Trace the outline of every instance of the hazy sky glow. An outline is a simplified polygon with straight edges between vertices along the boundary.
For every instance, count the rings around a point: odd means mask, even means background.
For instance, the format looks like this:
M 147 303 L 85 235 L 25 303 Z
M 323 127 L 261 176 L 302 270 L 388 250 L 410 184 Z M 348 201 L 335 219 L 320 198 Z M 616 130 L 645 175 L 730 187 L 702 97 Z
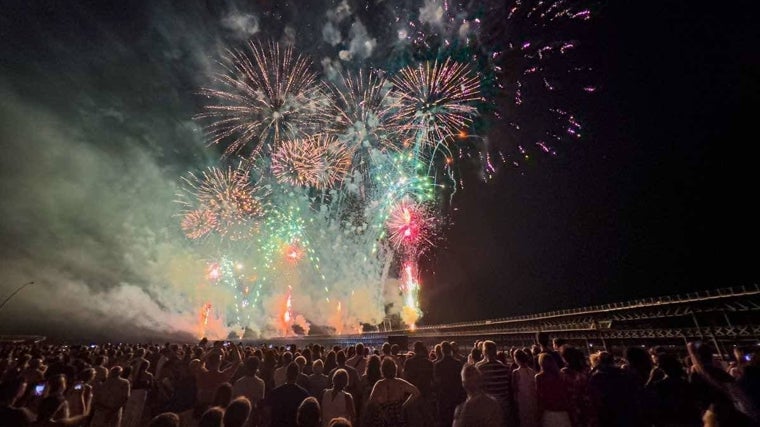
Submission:
M 221 300 L 233 297 L 198 283 L 207 268 L 180 230 L 175 197 L 183 174 L 219 164 L 220 147 L 207 147 L 202 130 L 193 118 L 201 109 L 200 87 L 207 87 L 225 49 L 240 46 L 249 38 L 289 43 L 310 57 L 324 80 L 348 69 L 403 66 L 420 47 L 408 45 L 406 35 L 415 31 L 400 15 L 453 40 L 476 34 L 484 45 L 499 45 L 501 8 L 483 22 L 451 25 L 440 1 L 377 1 L 362 9 L 359 1 L 306 1 L 186 2 L 151 1 L 132 6 L 61 2 L 14 2 L 0 19 L 0 200 L 0 295 L 27 281 L 36 280 L 0 312 L 0 333 L 36 333 L 77 340 L 190 338 L 197 332 L 199 302 L 211 297 Z M 501 96 L 492 98 L 492 108 L 501 113 L 478 125 L 492 145 L 510 146 L 512 156 L 521 144 L 537 151 L 514 167 L 511 156 L 488 181 L 475 161 L 462 161 L 463 191 L 458 191 L 436 248 L 422 259 L 422 307 L 429 322 L 445 322 L 530 312 L 644 296 L 744 284 L 758 278 L 749 255 L 732 248 L 756 241 L 757 226 L 748 209 L 728 193 L 750 194 L 749 159 L 733 141 L 742 141 L 745 107 L 758 92 L 747 77 L 759 62 L 736 42 L 747 39 L 742 24 L 728 30 L 706 25 L 701 13 L 670 6 L 654 17 L 630 6 L 594 7 L 600 13 L 576 42 L 585 49 L 577 61 L 595 68 L 594 96 L 570 95 L 563 101 L 573 106 L 583 121 L 584 140 L 556 146 L 557 155 L 541 154 L 533 139 L 520 141 L 509 124 L 514 99 Z M 539 110 L 523 126 L 532 130 L 549 127 Z M 295 309 L 306 314 L 314 295 L 293 296 Z M 542 99 L 526 89 L 525 98 L 543 108 Z M 208 327 L 217 334 L 227 333 L 222 320 Z M 326 320 L 330 315 L 319 312 L 312 317 Z M 262 317 L 258 330 L 268 328 Z

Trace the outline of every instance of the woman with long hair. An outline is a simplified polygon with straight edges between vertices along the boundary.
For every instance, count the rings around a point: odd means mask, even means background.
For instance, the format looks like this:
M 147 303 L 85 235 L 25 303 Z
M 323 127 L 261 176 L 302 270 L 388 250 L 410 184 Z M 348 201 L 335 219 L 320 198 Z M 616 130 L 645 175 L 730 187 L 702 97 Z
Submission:
M 581 426 L 596 425 L 589 383 L 589 368 L 584 354 L 577 348 L 570 346 L 563 346 L 560 351 L 560 354 L 565 363 L 560 375 L 567 388 L 570 404 L 570 416 L 574 426 Z
M 420 397 L 420 391 L 412 384 L 402 379 L 396 377 L 397 371 L 397 366 L 392 358 L 386 358 L 382 360 L 381 368 L 382 378 L 375 383 L 369 398 L 368 411 L 372 413 L 373 421 L 371 425 L 387 427 L 396 426 L 402 427 L 407 425 L 406 419 L 404 415 L 405 409 L 416 399 Z
M 361 377 L 362 393 L 361 400 L 366 403 L 369 399 L 370 394 L 376 382 L 382 378 L 381 367 L 381 361 L 378 355 L 373 355 L 368 358 L 365 371 Z
M 540 353 L 539 360 L 540 372 L 535 376 L 536 381 L 537 399 L 541 423 L 542 427 L 572 427 L 569 414 L 570 408 L 569 397 L 565 383 L 562 379 L 558 365 L 550 353 Z
M 336 352 L 332 350 L 327 353 L 324 364 L 324 371 L 325 373 L 329 373 L 334 369 L 337 367 L 337 361 Z
M 349 377 L 347 371 L 343 369 L 338 369 L 334 374 L 332 379 L 333 387 L 329 389 L 324 390 L 321 400 L 323 427 L 327 427 L 330 421 L 334 418 L 342 417 L 352 421 L 354 420 L 354 403 L 352 395 L 344 390 L 349 384 Z
M 514 352 L 513 356 L 518 368 L 512 371 L 511 384 L 512 384 L 513 400 L 516 406 L 520 427 L 534 427 L 538 426 L 538 422 L 535 371 L 529 366 L 532 358 L 530 355 L 522 350 L 519 349 Z

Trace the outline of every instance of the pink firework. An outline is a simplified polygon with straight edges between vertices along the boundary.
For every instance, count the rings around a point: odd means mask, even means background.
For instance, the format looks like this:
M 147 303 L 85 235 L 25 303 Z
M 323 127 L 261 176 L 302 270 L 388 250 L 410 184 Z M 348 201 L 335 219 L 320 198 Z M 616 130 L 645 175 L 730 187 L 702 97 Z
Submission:
M 415 67 L 410 66 L 403 69 L 392 79 L 397 92 L 401 119 L 422 145 L 433 148 L 440 144 L 445 144 L 447 139 L 457 135 L 471 125 L 471 118 L 477 113 L 476 102 L 482 100 L 480 92 L 480 80 L 468 64 L 458 63 L 448 58 L 442 62 L 426 62 Z
M 210 210 L 206 209 L 198 209 L 187 212 L 183 217 L 181 223 L 181 227 L 185 235 L 190 239 L 198 239 L 204 237 L 214 230 L 218 227 L 218 220 L 216 214 Z
M 431 228 L 435 218 L 430 216 L 426 207 L 407 198 L 404 198 L 392 207 L 389 218 L 386 224 L 389 230 L 389 238 L 392 244 L 397 248 L 405 248 L 411 250 L 416 250 L 421 242 L 430 242 L 427 235 Z

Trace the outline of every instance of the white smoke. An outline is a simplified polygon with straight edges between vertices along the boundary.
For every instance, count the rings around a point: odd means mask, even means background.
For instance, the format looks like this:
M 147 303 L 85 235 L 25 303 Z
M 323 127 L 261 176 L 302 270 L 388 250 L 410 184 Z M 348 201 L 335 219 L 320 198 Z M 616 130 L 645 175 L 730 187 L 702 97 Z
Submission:
M 323 27 L 322 34 L 323 40 L 332 46 L 338 45 L 342 40 L 342 36 L 339 29 L 331 22 L 328 21 Z
M 360 60 L 364 60 L 370 57 L 377 44 L 376 39 L 370 36 L 365 26 L 357 19 L 351 26 L 349 33 L 349 50 L 340 50 L 339 56 L 341 60 L 348 61 L 357 59 Z
M 65 85 L 46 85 L 56 97 L 47 103 L 31 100 L 12 83 L 0 82 L 0 134 L 5 152 L 0 161 L 1 221 L 0 277 L 7 293 L 16 285 L 32 279 L 39 283 L 21 292 L 2 314 L 15 322 L 0 329 L 26 324 L 20 332 L 55 333 L 61 336 L 140 338 L 167 335 L 195 338 L 201 333 L 220 337 L 245 327 L 261 333 L 278 333 L 287 286 L 292 286 L 293 323 L 305 330 L 313 325 L 331 325 L 337 330 L 353 331 L 361 323 L 379 324 L 385 315 L 384 303 L 391 303 L 396 314 L 402 307 L 396 280 L 387 277 L 386 260 L 382 255 L 370 256 L 375 239 L 362 223 L 339 229 L 324 228 L 311 238 L 321 269 L 320 275 L 306 262 L 294 274 L 271 278 L 259 303 L 240 323 L 230 317 L 228 308 L 234 305 L 237 292 L 206 280 L 207 264 L 221 253 L 196 246 L 180 234 L 174 201 L 179 175 L 220 163 L 215 148 L 207 148 L 201 128 L 190 118 L 198 111 L 193 92 L 207 85 L 226 49 L 274 27 L 273 38 L 307 54 L 318 52 L 325 80 L 336 80 L 341 72 L 377 55 L 380 44 L 397 44 L 397 33 L 390 31 L 390 40 L 378 40 L 353 12 L 347 0 L 323 14 L 305 12 L 282 22 L 244 4 L 224 9 L 210 21 L 207 9 L 185 11 L 166 2 L 155 2 L 143 41 L 123 43 L 117 35 L 103 34 L 91 52 L 80 52 L 79 46 L 65 46 L 52 57 Z M 444 20 L 440 2 L 427 0 L 420 10 L 422 23 L 439 26 Z M 344 187 L 355 197 L 360 193 L 359 176 Z M 201 319 L 201 307 L 211 301 L 213 306 L 204 325 Z M 350 136 L 362 141 L 367 130 L 358 126 Z M 460 35 L 472 30 L 467 24 L 456 25 Z M 403 40 L 411 34 L 407 28 L 398 27 Z M 244 252 L 228 254 L 246 263 Z M 313 40 L 303 40 L 310 34 L 308 28 L 313 28 Z
M 429 24 L 433 26 L 439 27 L 443 25 L 444 8 L 441 0 L 425 0 L 425 4 L 419 9 L 419 18 L 420 22 Z
M 233 32 L 239 39 L 246 40 L 257 33 L 260 31 L 259 23 L 259 19 L 256 15 L 248 13 L 242 13 L 234 9 L 221 19 L 221 23 L 223 27 Z
M 110 337 L 135 337 L 151 335 L 182 335 L 188 338 L 196 335 L 197 317 L 193 301 L 202 299 L 202 292 L 190 278 L 199 272 L 198 263 L 171 228 L 174 177 L 165 173 L 150 154 L 119 137 L 112 139 L 119 147 L 112 149 L 87 144 L 88 136 L 56 115 L 41 108 L 27 105 L 8 89 L 0 87 L 5 102 L 2 113 L 4 127 L 3 137 L 12 156 L 4 156 L 2 162 L 2 198 L 14 201 L 1 206 L 3 234 L 16 237 L 17 247 L 3 249 L 3 281 L 11 284 L 34 280 L 36 284 L 24 290 L 8 308 L 12 317 L 32 328 L 52 325 L 57 334 L 68 335 L 84 329 Z M 122 113 L 106 110 L 100 114 L 103 120 L 121 119 Z M 15 159 L 34 159 L 34 168 L 20 168 Z
M 322 67 L 326 80 L 334 82 L 338 79 L 343 72 L 343 66 L 339 60 L 334 60 L 328 57 L 324 57 L 321 62 Z
M 351 16 L 352 12 L 347 0 L 343 0 L 333 9 L 327 9 L 326 15 L 329 20 L 334 23 L 339 23 L 343 21 L 347 17 Z

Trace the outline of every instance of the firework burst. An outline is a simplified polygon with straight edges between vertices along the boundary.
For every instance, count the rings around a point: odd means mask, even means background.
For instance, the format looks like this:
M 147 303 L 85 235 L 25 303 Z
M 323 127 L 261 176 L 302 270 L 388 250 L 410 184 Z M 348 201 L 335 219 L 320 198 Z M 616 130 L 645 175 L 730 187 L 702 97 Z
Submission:
M 350 73 L 342 75 L 338 83 L 329 86 L 334 99 L 328 116 L 332 119 L 329 124 L 329 132 L 338 136 L 338 138 L 356 152 L 361 152 L 371 148 L 383 150 L 397 150 L 396 142 L 402 125 L 394 111 L 397 107 L 395 97 L 391 96 L 392 85 L 387 80 L 372 73 L 364 73 L 360 71 L 356 76 Z
M 267 152 L 285 139 L 295 138 L 315 128 L 322 119 L 328 100 L 321 83 L 311 68 L 311 62 L 305 57 L 295 54 L 291 46 L 281 47 L 278 43 L 261 44 L 249 42 L 250 54 L 239 50 L 228 51 L 227 63 L 223 65 L 226 71 L 214 77 L 221 89 L 202 89 L 201 94 L 212 100 L 196 118 L 209 122 L 206 128 L 211 143 L 226 145 L 224 155 L 243 154 L 254 158 L 263 150 Z
M 346 146 L 330 136 L 326 135 L 313 137 L 315 138 L 319 147 L 318 166 L 316 172 L 315 188 L 322 189 L 330 188 L 343 181 L 347 174 L 351 163 L 352 153 Z
M 225 170 L 214 167 L 210 167 L 199 176 L 192 173 L 182 179 L 187 186 L 179 202 L 187 207 L 195 206 L 200 207 L 192 210 L 200 210 L 210 212 L 217 220 L 215 229 L 224 237 L 228 237 L 232 240 L 240 240 L 256 230 L 257 226 L 256 220 L 264 215 L 264 205 L 263 200 L 266 196 L 267 190 L 251 183 L 249 172 L 238 168 L 229 168 Z
M 310 139 L 302 140 L 298 139 L 283 142 L 271 156 L 271 171 L 279 183 L 297 186 L 306 186 L 313 182 L 318 163 L 317 159 L 312 152 L 313 148 L 309 143 Z
M 215 213 L 206 209 L 197 209 L 185 213 L 181 222 L 181 227 L 187 238 L 194 239 L 199 239 L 206 236 L 218 227 L 218 221 Z
M 506 139 L 519 142 L 511 147 L 498 147 L 501 159 L 517 165 L 535 152 L 556 155 L 558 143 L 580 138 L 583 132 L 578 116 L 571 111 L 572 105 L 568 105 L 568 95 L 575 94 L 580 97 L 595 92 L 597 88 L 590 82 L 594 79 L 591 67 L 585 66 L 580 57 L 575 56 L 582 44 L 577 37 L 583 34 L 581 30 L 592 17 L 588 2 L 570 2 L 559 0 L 546 1 L 534 0 L 514 0 L 506 2 L 506 8 L 493 15 L 486 30 L 491 36 L 484 43 L 484 49 L 492 52 L 489 61 L 497 76 L 493 85 L 511 99 L 511 105 L 504 106 L 506 122 L 510 124 L 512 137 Z
M 346 175 L 351 163 L 351 153 L 345 146 L 330 135 L 324 134 L 311 136 L 307 138 L 284 142 L 273 154 L 271 158 L 271 169 L 278 182 L 296 186 L 305 186 L 323 189 L 331 187 L 336 183 L 342 181 Z
M 477 108 L 473 104 L 480 99 L 480 80 L 469 65 L 456 62 L 448 58 L 442 62 L 426 62 L 416 67 L 408 67 L 401 70 L 393 79 L 397 92 L 400 118 L 423 146 L 434 148 L 470 125 L 471 119 L 477 112 Z
M 425 206 L 416 202 L 409 198 L 403 198 L 391 208 L 390 214 L 386 224 L 389 231 L 389 240 L 397 250 L 404 248 L 408 251 L 413 251 L 417 250 L 420 244 L 424 242 L 431 243 L 428 235 L 435 220 L 430 214 Z

